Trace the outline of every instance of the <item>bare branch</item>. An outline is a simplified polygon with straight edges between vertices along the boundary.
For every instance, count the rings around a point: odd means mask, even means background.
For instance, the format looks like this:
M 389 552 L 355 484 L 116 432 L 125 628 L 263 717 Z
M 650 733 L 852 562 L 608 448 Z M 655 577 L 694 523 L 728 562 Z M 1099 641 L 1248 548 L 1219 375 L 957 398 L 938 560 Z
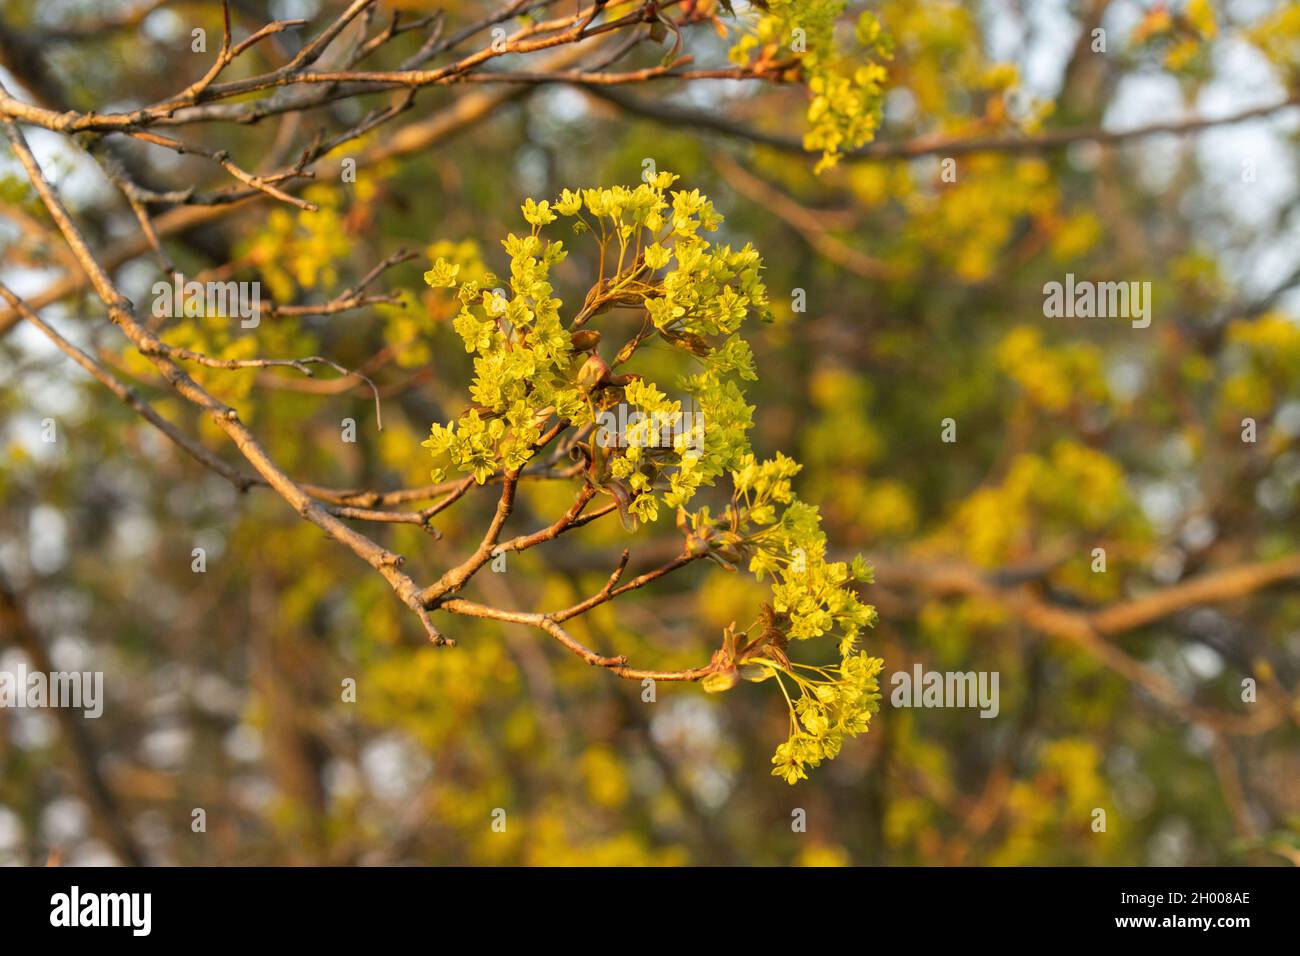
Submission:
M 196 460 L 228 480 L 241 492 L 255 484 L 257 480 L 242 474 L 204 448 L 163 417 L 131 389 L 112 375 L 89 355 L 65 338 L 41 318 L 4 284 L 0 282 L 0 294 L 24 319 L 43 333 L 63 352 Z
M 1251 108 L 1221 117 L 1198 117 L 1161 121 L 1124 130 L 1110 130 L 1094 127 L 1059 130 L 1035 136 L 976 137 L 925 136 L 897 143 L 877 142 L 843 154 L 844 162 L 868 162 L 889 159 L 908 159 L 931 155 L 956 156 L 993 152 L 1028 154 L 1043 152 L 1086 141 L 1109 145 L 1160 134 L 1188 134 L 1266 117 L 1300 104 L 1300 94 L 1293 94 L 1279 102 Z M 808 155 L 801 138 L 763 131 L 729 119 L 717 112 L 706 112 L 659 101 L 646 102 L 624 93 L 590 84 L 577 83 L 587 87 L 590 94 L 613 104 L 622 110 L 670 127 L 699 129 L 773 148 L 782 152 Z
M 543 630 L 563 646 L 590 664 L 627 680 L 646 680 L 677 682 L 691 682 L 701 680 L 715 670 L 713 665 L 681 670 L 650 670 L 631 667 L 624 656 L 603 656 L 591 650 L 572 637 L 553 615 L 511 611 L 487 606 L 459 598 L 453 598 L 439 604 L 439 608 L 460 615 L 524 624 Z
M 249 430 L 241 423 L 237 411 L 221 402 L 196 383 L 165 351 L 166 347 L 153 334 L 135 320 L 128 301 L 118 291 L 42 173 L 20 130 L 11 119 L 3 123 L 11 146 L 46 207 L 78 259 L 113 320 L 140 352 L 148 357 L 181 396 L 211 416 L 265 481 L 305 518 L 342 543 L 379 572 L 408 607 L 415 611 L 434 644 L 447 643 L 426 615 L 419 587 L 399 569 L 404 558 L 383 548 L 346 525 L 308 495 L 274 463 Z

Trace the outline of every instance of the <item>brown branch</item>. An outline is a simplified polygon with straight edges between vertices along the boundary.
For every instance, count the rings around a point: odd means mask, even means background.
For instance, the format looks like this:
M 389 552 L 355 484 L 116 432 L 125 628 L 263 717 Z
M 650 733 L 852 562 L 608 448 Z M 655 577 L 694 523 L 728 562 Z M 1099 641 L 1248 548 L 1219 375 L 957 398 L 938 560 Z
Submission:
M 513 509 L 520 470 L 516 469 L 505 473 L 502 483 L 502 490 L 495 513 L 487 530 L 473 554 L 462 563 L 448 570 L 432 585 L 425 589 L 421 597 L 423 606 L 428 607 L 437 603 L 445 595 L 457 591 L 484 565 L 491 559 L 502 529 Z M 472 477 L 465 481 L 473 481 Z
M 474 478 L 470 477 L 410 488 L 385 491 L 362 489 L 332 489 L 310 485 L 301 485 L 314 497 L 335 503 L 370 507 L 408 503 L 413 501 L 426 500 L 452 493 L 459 499 L 474 483 Z M 518 476 L 520 481 L 535 480 L 561 480 L 575 477 L 583 467 L 580 463 L 563 469 L 537 469 L 525 471 Z M 500 484 L 504 479 L 504 475 L 499 473 L 488 478 L 487 484 Z
M 622 566 L 618 569 L 604 588 L 593 596 L 579 603 L 550 615 L 556 622 L 563 622 L 586 612 L 597 606 L 628 592 L 640 588 L 706 556 L 704 552 L 690 554 L 684 554 L 652 570 L 642 574 L 627 583 L 617 587 L 613 586 L 622 575 Z
M 1159 134 L 1189 134 L 1269 116 L 1300 104 L 1300 92 L 1275 103 L 1251 108 L 1218 118 L 1192 117 L 1179 120 L 1165 120 L 1121 130 L 1088 127 L 1053 131 L 1035 136 L 1008 136 L 969 138 L 932 135 L 895 143 L 877 142 L 843 153 L 845 162 L 868 162 L 889 159 L 909 159 L 934 155 L 948 157 L 994 152 L 1017 154 L 1040 153 L 1087 141 L 1110 145 Z M 801 138 L 763 131 L 729 119 L 719 113 L 702 111 L 659 101 L 646 102 L 620 92 L 595 86 L 587 86 L 587 92 L 616 106 L 624 111 L 670 127 L 703 130 L 769 147 L 783 152 L 809 156 Z
M 1300 578 L 1300 554 L 1217 571 L 1157 591 L 1142 597 L 1128 600 L 1090 615 L 1091 624 L 1099 633 L 1109 636 L 1133 630 L 1159 619 L 1194 606 L 1231 600 L 1250 594 L 1277 583 Z
M 698 681 L 714 671 L 712 664 L 697 668 L 670 671 L 641 669 L 628 666 L 626 657 L 620 656 L 611 657 L 598 654 L 579 642 L 563 628 L 554 615 L 511 611 L 487 606 L 459 598 L 452 598 L 439 603 L 439 609 L 466 616 L 524 624 L 541 629 L 566 648 L 590 664 L 628 680 L 640 680 L 649 679 L 657 681 L 685 682 Z
M 223 430 L 262 478 L 304 518 L 321 528 L 326 534 L 342 543 L 379 572 L 402 601 L 416 613 L 434 644 L 446 643 L 425 612 L 419 587 L 399 569 L 404 559 L 355 531 L 315 501 L 277 466 L 242 422 L 235 409 L 226 405 L 202 388 L 165 352 L 165 346 L 150 331 L 135 320 L 128 302 L 96 259 L 80 231 L 45 178 L 16 122 L 5 120 L 5 132 L 14 151 L 40 197 L 69 244 L 113 321 L 142 354 L 146 355 L 181 396 L 205 412 Z
M 270 359 L 262 358 L 240 359 L 217 359 L 191 349 L 169 345 L 155 338 L 156 345 L 151 346 L 157 353 L 141 352 L 148 357 L 152 354 L 165 355 L 174 360 L 194 362 L 206 367 L 229 370 L 260 369 L 279 367 L 291 367 L 309 377 L 313 377 L 312 364 L 325 364 L 345 378 L 356 377 L 365 382 L 373 393 L 378 431 L 383 431 L 380 394 L 373 381 L 359 371 L 350 371 L 332 360 L 321 356 L 313 356 L 291 359 Z
M 506 552 L 522 551 L 544 542 L 553 540 L 566 531 L 578 526 L 578 520 L 586 506 L 595 497 L 596 491 L 592 485 L 584 485 L 580 490 L 573 505 L 552 524 L 531 534 L 519 536 L 497 545 L 493 550 L 493 556 Z M 602 513 L 608 513 L 617 507 L 613 504 L 602 509 Z
M 1153 698 L 1188 719 L 1229 735 L 1261 734 L 1288 718 L 1291 708 L 1284 702 L 1261 703 L 1250 716 L 1212 711 L 1190 703 L 1167 678 L 1129 656 L 1108 640 L 1182 610 L 1210 602 L 1242 597 L 1280 581 L 1300 578 L 1300 555 L 1294 556 L 1212 573 L 1141 598 L 1121 602 L 1099 611 L 1081 611 L 1053 604 L 1038 596 L 1031 586 L 999 586 L 974 569 L 960 565 L 923 566 L 899 564 L 876 565 L 876 581 L 886 586 L 913 587 L 934 595 L 959 594 L 993 601 L 1007 608 L 1036 631 L 1074 643 L 1105 666 L 1148 692 Z
M 173 101 L 163 104 L 164 109 L 174 103 L 177 107 L 196 103 L 205 91 L 233 59 L 230 14 L 228 0 L 221 0 L 223 23 L 223 32 L 222 43 L 215 63 L 200 79 L 180 93 Z
M 257 479 L 242 474 L 204 448 L 161 415 L 130 388 L 113 376 L 88 354 L 69 341 L 43 320 L 4 284 L 0 282 L 0 294 L 24 319 L 43 333 L 62 351 L 182 449 L 202 464 L 224 477 L 242 492 L 257 483 Z
M 390 304 L 402 306 L 402 300 L 396 296 L 386 295 L 367 296 L 364 291 L 386 271 L 395 266 L 419 258 L 419 252 L 403 249 L 399 249 L 372 267 L 360 280 L 326 302 L 318 305 L 290 305 L 280 306 L 273 303 L 260 311 L 271 318 L 294 316 L 298 317 L 331 315 L 374 304 Z
M 388 160 L 435 148 L 447 142 L 456 134 L 488 118 L 499 106 L 527 95 L 531 87 L 513 87 L 459 97 L 455 103 L 425 119 L 396 131 L 382 143 L 378 143 L 357 157 L 358 167 L 373 166 Z M 153 220 L 158 237 L 163 238 L 206 227 L 237 210 L 264 199 L 265 194 L 250 190 L 233 196 L 221 205 L 172 209 Z M 36 310 L 85 290 L 89 283 L 84 274 L 70 274 L 39 293 L 27 297 L 28 304 Z M 104 256 L 103 262 L 106 269 L 112 270 L 150 251 L 149 243 L 142 237 L 119 240 Z M 10 308 L 0 312 L 0 337 L 21 321 L 17 310 Z M 581 52 L 571 48 L 558 51 L 549 61 L 558 66 L 575 61 Z M 0 91 L 0 102 L 8 94 Z

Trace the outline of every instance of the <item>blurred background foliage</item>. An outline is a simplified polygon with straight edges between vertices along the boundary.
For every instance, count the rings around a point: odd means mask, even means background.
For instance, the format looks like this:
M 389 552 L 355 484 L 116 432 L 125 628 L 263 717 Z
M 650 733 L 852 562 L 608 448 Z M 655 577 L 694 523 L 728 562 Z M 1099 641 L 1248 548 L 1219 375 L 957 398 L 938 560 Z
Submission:
M 433 648 L 384 582 L 268 493 L 238 493 L 176 450 L 22 326 L 0 340 L 0 564 L 6 586 L 0 668 L 14 669 L 38 642 L 58 667 L 106 671 L 106 714 L 81 728 L 129 838 L 147 861 L 180 864 L 1275 864 L 1300 858 L 1300 594 L 1294 581 L 1178 611 L 1106 639 L 1189 702 L 1180 710 L 1079 642 L 1044 629 L 1008 591 L 944 586 L 942 569 L 1029 587 L 1053 608 L 1101 609 L 1215 570 L 1294 554 L 1300 546 L 1300 247 L 1297 110 L 1189 135 L 957 154 L 951 182 L 938 155 L 845 158 L 819 173 L 811 157 L 654 113 L 672 108 L 796 140 L 806 130 L 804 90 L 722 81 L 588 92 L 555 84 L 526 89 L 471 127 L 395 159 L 359 167 L 356 183 L 308 186 L 319 213 L 257 204 L 167 246 L 186 276 L 230 260 L 232 278 L 260 279 L 278 302 L 328 299 L 402 245 L 424 254 L 383 277 L 407 306 L 237 328 L 225 320 L 172 322 L 166 340 L 223 357 L 320 354 L 370 372 L 385 395 L 382 433 L 367 389 L 315 390 L 282 370 L 194 372 L 253 428 L 279 463 L 299 480 L 339 487 L 405 487 L 428 481 L 428 426 L 459 414 L 470 369 L 447 303 L 420 280 L 436 256 L 501 273 L 522 197 L 639 180 L 647 159 L 707 194 L 727 219 L 718 239 L 760 248 L 777 321 L 755 333 L 755 450 L 799 458 L 798 494 L 820 506 L 837 555 L 865 554 L 879 575 L 862 593 L 881 613 L 864 646 L 885 661 L 885 701 L 869 732 L 796 788 L 770 776 L 770 754 L 787 718 L 766 684 L 707 696 L 693 685 L 659 685 L 654 702 L 522 627 L 454 618 L 455 649 Z M 888 41 L 878 142 L 1034 136 L 1062 129 L 1136 127 L 1193 110 L 1219 116 L 1296 94 L 1300 83 L 1300 7 L 1283 2 L 853 0 L 838 22 L 848 32 L 869 9 Z M 66 722 L 55 714 L 0 710 L 0 863 L 123 859 L 85 787 Z M 219 5 L 177 0 L 131 29 L 41 43 L 35 57 L 70 108 L 123 108 L 160 99 L 202 69 L 187 40 L 195 24 L 219 36 Z M 576 638 L 649 667 L 705 663 L 728 623 L 751 620 L 766 588 L 703 562 L 572 622 Z M 625 545 L 636 569 L 671 557 L 681 545 L 669 513 L 636 537 L 601 521 L 474 578 L 470 596 L 524 611 L 562 606 L 600 589 Z M 223 437 L 167 393 L 88 297 L 46 312 L 214 448 Z M 1000 715 L 891 707 L 889 675 L 920 663 L 928 670 L 1000 672 Z M 1042 286 L 1065 277 L 1152 283 L 1153 322 L 1043 318 Z M 96 241 L 107 244 L 137 228 L 115 193 L 54 136 L 30 138 Z M 497 496 L 475 490 L 438 519 L 442 542 L 403 526 L 375 533 L 429 579 L 475 545 Z M 15 226 L 19 212 L 44 221 L 10 155 L 3 153 L 5 275 L 36 289 L 67 266 Z M 258 157 L 283 137 L 357 122 L 361 107 L 348 100 L 286 124 L 211 125 L 194 134 L 238 157 Z M 96 3 L 8 1 L 0 14 L 11 43 L 97 13 Z M 742 1 L 685 41 L 699 63 L 718 63 L 759 12 Z M 511 528 L 539 528 L 571 502 L 571 484 L 525 482 Z M 317 0 L 240 0 L 236 20 L 250 30 L 273 16 L 316 16 Z M 160 187 L 212 181 L 209 164 L 148 152 Z M 470 0 L 386 3 L 463 22 L 490 8 Z M 158 266 L 142 257 L 117 270 L 123 286 L 142 302 Z M 1244 715 L 1268 702 L 1277 715 L 1240 731 L 1201 714 Z M 421 92 L 416 118 L 469 94 L 452 86 Z M 391 126 L 339 151 L 359 158 L 395 134 Z M 1242 678 L 1257 680 L 1260 703 L 1242 703 Z M 44 418 L 58 421 L 59 442 L 39 442 Z M 358 442 L 340 442 L 341 419 L 358 422 Z M 207 573 L 190 571 L 194 547 L 207 550 Z M 206 809 L 207 833 L 191 832 L 192 809 Z M 1240 440 L 1245 417 L 1258 422 L 1258 442 Z M 943 419 L 955 420 L 957 441 L 940 441 Z

